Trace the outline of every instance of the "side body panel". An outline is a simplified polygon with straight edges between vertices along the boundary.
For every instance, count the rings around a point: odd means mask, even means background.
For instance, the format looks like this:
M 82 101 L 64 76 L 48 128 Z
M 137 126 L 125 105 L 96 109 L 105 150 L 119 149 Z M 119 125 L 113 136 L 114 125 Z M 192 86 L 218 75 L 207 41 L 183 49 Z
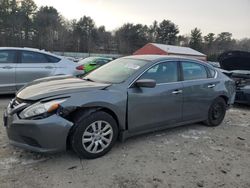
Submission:
M 220 96 L 220 92 L 216 92 L 217 88 L 216 87 L 220 87 L 219 84 L 220 81 L 213 79 L 205 79 L 203 80 L 198 80 L 184 81 L 183 84 L 183 121 L 187 121 L 197 119 L 206 119 L 208 114 L 208 110 L 212 102 L 216 97 Z M 211 85 L 215 84 L 214 85 L 216 86 L 211 88 L 210 87 Z
M 134 131 L 140 131 L 146 129 L 157 128 L 157 126 L 161 126 L 170 124 L 174 124 L 180 122 L 182 118 L 182 94 L 173 94 L 173 92 L 182 88 L 182 83 L 170 83 L 168 84 L 160 84 L 153 88 L 130 88 L 128 91 L 128 130 L 133 132 Z
M 54 73 L 52 74 L 55 75 L 70 75 L 75 76 L 84 74 L 84 71 L 82 70 L 77 70 L 76 67 L 80 65 L 76 63 L 66 59 L 67 58 L 62 58 L 60 62 L 54 63 L 55 68 L 56 68 Z
M 126 129 L 126 112 L 127 98 L 127 94 L 125 90 L 125 92 L 117 90 L 114 90 L 110 88 L 111 89 L 105 90 L 98 90 L 87 92 L 82 92 L 74 93 L 70 94 L 70 98 L 61 105 L 64 107 L 74 107 L 78 108 L 80 107 L 84 109 L 85 108 L 104 108 L 109 110 L 113 112 L 118 120 L 119 128 L 121 131 Z M 68 96 L 67 94 L 64 96 Z M 64 95 L 60 96 L 61 97 Z
M 24 85 L 36 79 L 43 78 L 43 77 L 52 76 L 55 71 L 55 63 L 42 62 L 36 63 L 28 62 L 30 63 L 23 62 L 21 61 L 22 57 L 21 59 L 22 53 L 25 51 L 19 51 L 19 62 L 16 67 L 16 89 L 18 90 Z

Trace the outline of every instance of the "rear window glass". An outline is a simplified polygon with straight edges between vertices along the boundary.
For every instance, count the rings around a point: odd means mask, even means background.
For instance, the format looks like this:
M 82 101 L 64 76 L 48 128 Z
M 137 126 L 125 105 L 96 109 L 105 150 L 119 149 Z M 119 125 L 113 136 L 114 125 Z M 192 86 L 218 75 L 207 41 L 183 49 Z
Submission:
M 78 64 L 86 64 L 95 60 L 96 60 L 96 57 L 88 57 L 84 59 L 79 61 Z
M 15 61 L 15 56 L 16 58 L 15 53 L 16 55 L 15 51 L 11 51 L 5 50 L 7 51 L 0 51 L 0 64 L 5 63 L 14 63 Z
M 46 55 L 46 56 L 48 60 L 48 62 L 52 63 L 56 63 L 60 61 L 60 59 L 56 57 L 48 55 Z
M 190 62 L 182 62 L 182 64 L 183 76 L 184 80 L 191 80 L 204 79 L 208 78 L 207 72 L 205 67 L 199 64 Z
M 49 62 L 44 54 L 39 53 L 35 52 L 23 51 L 21 57 L 21 62 L 24 63 L 47 63 Z

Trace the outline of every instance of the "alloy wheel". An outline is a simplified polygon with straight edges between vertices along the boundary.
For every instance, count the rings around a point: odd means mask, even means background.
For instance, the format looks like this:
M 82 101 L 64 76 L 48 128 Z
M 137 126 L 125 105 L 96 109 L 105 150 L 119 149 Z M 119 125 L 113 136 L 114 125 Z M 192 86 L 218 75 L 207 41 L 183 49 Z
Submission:
M 112 127 L 108 122 L 104 121 L 98 120 L 89 125 L 85 130 L 82 137 L 82 144 L 85 150 L 91 153 L 95 153 L 94 154 L 102 152 L 103 150 L 109 146 L 112 140 L 113 136 L 113 131 Z

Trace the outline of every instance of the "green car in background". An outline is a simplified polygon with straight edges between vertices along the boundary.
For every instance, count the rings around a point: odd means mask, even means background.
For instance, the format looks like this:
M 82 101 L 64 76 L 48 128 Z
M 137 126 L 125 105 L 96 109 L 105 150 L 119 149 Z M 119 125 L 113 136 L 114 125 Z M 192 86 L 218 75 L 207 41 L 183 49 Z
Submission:
M 79 66 L 76 68 L 79 70 L 83 70 L 85 74 L 86 73 L 87 73 L 107 63 L 113 60 L 114 60 L 114 58 L 100 57 L 88 57 L 78 62 Z

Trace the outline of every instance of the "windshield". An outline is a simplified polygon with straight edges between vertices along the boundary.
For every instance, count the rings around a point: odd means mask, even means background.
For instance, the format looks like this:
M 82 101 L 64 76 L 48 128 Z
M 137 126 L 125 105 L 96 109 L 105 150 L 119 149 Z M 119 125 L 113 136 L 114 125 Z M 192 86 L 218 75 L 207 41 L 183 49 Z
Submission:
M 122 58 L 113 61 L 95 70 L 83 78 L 85 79 L 94 81 L 98 82 L 113 83 L 120 83 L 126 81 L 129 77 L 130 76 L 143 66 L 148 63 L 147 61 L 143 60 L 132 59 L 126 58 Z

